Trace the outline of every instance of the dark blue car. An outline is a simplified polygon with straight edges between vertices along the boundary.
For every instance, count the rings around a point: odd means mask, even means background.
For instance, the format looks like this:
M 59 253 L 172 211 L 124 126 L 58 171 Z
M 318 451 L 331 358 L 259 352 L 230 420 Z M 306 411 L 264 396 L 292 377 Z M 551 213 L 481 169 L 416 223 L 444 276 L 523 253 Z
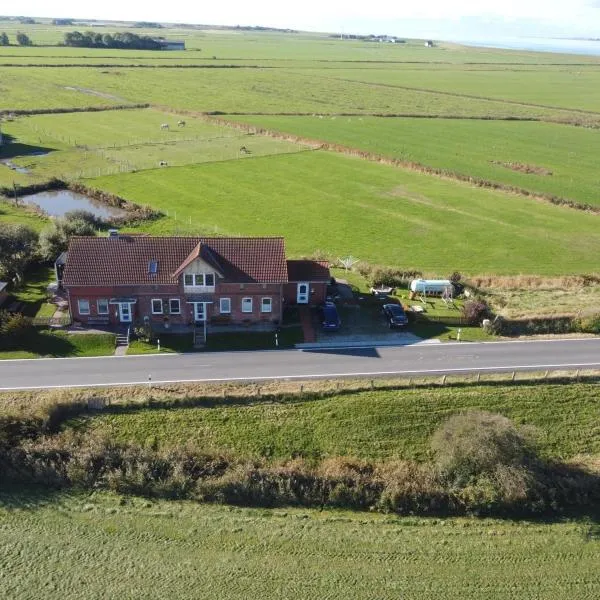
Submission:
M 401 304 L 386 304 L 382 307 L 382 311 L 388 323 L 390 328 L 399 327 L 403 327 L 407 325 L 408 319 L 404 310 Z
M 323 329 L 330 331 L 335 331 L 339 329 L 341 324 L 341 320 L 340 320 L 336 305 L 332 302 L 327 301 L 321 308 L 321 321 Z

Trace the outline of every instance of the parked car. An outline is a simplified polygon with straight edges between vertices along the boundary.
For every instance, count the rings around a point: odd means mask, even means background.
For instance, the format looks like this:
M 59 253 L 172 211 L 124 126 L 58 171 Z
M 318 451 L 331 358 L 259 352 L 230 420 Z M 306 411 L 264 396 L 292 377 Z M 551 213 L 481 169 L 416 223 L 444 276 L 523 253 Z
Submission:
M 407 325 L 408 319 L 404 310 L 401 304 L 386 304 L 382 306 L 382 311 L 388 323 L 390 328 L 399 327 L 403 327 Z
M 324 330 L 334 331 L 338 330 L 341 325 L 341 321 L 336 306 L 333 302 L 328 301 L 323 304 L 321 310 L 321 323 Z

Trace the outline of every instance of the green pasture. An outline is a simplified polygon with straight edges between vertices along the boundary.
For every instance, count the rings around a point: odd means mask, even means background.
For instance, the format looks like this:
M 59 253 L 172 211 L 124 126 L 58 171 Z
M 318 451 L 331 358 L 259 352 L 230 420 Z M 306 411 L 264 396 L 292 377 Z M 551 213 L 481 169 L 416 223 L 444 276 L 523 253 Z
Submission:
M 246 159 L 252 156 L 260 156 L 304 150 L 305 146 L 261 136 L 248 135 L 241 131 L 197 118 L 190 118 L 148 109 L 24 116 L 4 123 L 4 133 L 12 137 L 13 143 L 6 145 L 0 155 L 8 157 L 13 164 L 27 169 L 30 173 L 22 174 L 0 164 L 0 186 L 10 187 L 13 182 L 22 185 L 56 177 L 69 180 L 137 170 L 158 168 L 161 161 L 173 166 L 215 161 Z M 186 124 L 184 128 L 176 124 L 183 119 Z M 48 153 L 40 156 L 31 153 L 40 151 Z M 168 124 L 170 129 L 161 129 L 161 124 Z M 247 148 L 248 153 L 239 152 L 242 147 Z
M 313 461 L 332 456 L 347 456 L 370 460 L 409 459 L 426 460 L 429 456 L 429 439 L 436 428 L 451 415 L 464 410 L 477 409 L 503 414 L 516 422 L 536 427 L 542 455 L 558 459 L 568 459 L 579 454 L 598 454 L 600 450 L 600 430 L 598 423 L 597 386 L 592 384 L 552 385 L 529 385 L 521 384 L 397 390 L 352 393 L 319 399 L 259 400 L 238 405 L 219 404 L 207 407 L 162 409 L 142 408 L 79 419 L 70 425 L 103 432 L 118 440 L 168 447 L 191 443 L 208 451 L 223 452 L 246 458 L 288 459 L 299 455 Z
M 450 599 L 475 600 L 493 598 L 595 599 L 600 593 L 600 580 L 597 567 L 600 555 L 595 525 L 581 521 L 554 523 L 466 519 L 433 519 L 297 509 L 261 510 L 170 501 L 149 501 L 103 493 L 66 495 L 4 487 L 0 495 L 0 543 L 3 549 L 3 596 L 12 600 L 24 600 L 42 591 L 45 599 L 114 598 L 244 600 L 248 598 L 278 598 L 283 600 L 367 598 Z
M 440 92 L 530 104 L 590 111 L 600 113 L 600 69 L 596 68 L 590 69 L 570 66 L 561 69 L 517 70 L 513 69 L 499 70 L 474 70 L 462 68 L 440 70 L 424 69 L 399 71 L 375 69 L 336 71 L 330 76 L 344 79 L 401 88 L 425 89 Z M 323 71 L 310 72 L 311 76 L 323 76 Z
M 600 145 L 600 130 L 538 122 L 512 122 L 459 120 L 375 118 L 369 117 L 279 117 L 278 116 L 232 117 L 234 121 L 241 121 L 268 129 L 339 144 L 399 159 L 522 188 L 536 192 L 554 195 L 583 203 L 600 205 L 600 177 L 597 167 L 597 156 Z M 540 174 L 519 172 L 510 167 L 510 163 L 517 163 L 544 171 Z
M 17 223 L 25 225 L 39 232 L 47 223 L 47 219 L 28 209 L 24 208 L 20 205 L 16 208 L 13 201 L 5 200 L 0 195 L 0 227 L 3 222 Z M 0 178 L 0 185 L 2 184 L 2 180 Z
M 596 215 L 535 201 L 509 194 L 486 190 L 459 183 L 323 151 L 303 153 L 126 174 L 92 179 L 89 184 L 164 211 L 177 211 L 178 221 L 163 219 L 144 226 L 148 232 L 168 234 L 189 226 L 189 231 L 235 235 L 284 235 L 290 256 L 319 253 L 334 257 L 351 255 L 369 262 L 415 268 L 425 272 L 445 274 L 456 269 L 466 273 L 575 273 L 596 271 L 600 237 Z
M 105 104 L 148 103 L 160 106 L 204 112 L 216 111 L 232 113 L 312 113 L 411 114 L 508 117 L 515 116 L 555 118 L 572 118 L 573 114 L 567 110 L 513 104 L 496 100 L 479 100 L 418 90 L 404 90 L 400 93 L 393 85 L 375 85 L 371 82 L 354 81 L 340 76 L 340 71 L 323 69 L 316 71 L 265 68 L 213 69 L 156 69 L 68 67 L 55 69 L 35 67 L 28 68 L 1 67 L 3 92 L 0 98 L 0 109 L 24 109 Z M 521 73 L 523 86 L 527 84 L 529 73 Z M 586 119 L 596 122 L 599 115 L 587 115 Z M 360 79 L 360 70 L 353 69 L 356 78 Z

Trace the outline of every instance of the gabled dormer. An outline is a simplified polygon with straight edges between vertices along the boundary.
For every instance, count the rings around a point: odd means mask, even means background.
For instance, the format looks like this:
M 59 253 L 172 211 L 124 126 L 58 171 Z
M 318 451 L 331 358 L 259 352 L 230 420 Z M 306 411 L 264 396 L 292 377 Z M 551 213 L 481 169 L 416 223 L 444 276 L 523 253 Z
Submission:
M 185 293 L 201 293 L 214 292 L 217 281 L 224 277 L 210 250 L 205 246 L 199 243 L 184 261 L 173 275 L 182 281 Z

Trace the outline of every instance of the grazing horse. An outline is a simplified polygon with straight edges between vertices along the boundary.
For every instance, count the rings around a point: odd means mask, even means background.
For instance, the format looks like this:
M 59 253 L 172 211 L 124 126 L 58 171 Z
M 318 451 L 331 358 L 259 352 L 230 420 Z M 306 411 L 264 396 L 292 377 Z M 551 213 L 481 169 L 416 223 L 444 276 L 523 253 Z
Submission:
M 160 127 L 161 130 L 169 130 L 169 124 L 167 123 L 162 123 Z
M 251 152 L 250 150 L 245 147 L 247 146 L 242 146 L 239 151 L 240 153 L 245 154 L 251 154 Z
M 161 160 L 159 163 L 159 167 L 164 167 L 168 166 L 168 165 L 167 161 Z
M 184 127 L 186 126 L 186 122 L 183 120 L 179 120 L 177 124 L 178 127 Z

